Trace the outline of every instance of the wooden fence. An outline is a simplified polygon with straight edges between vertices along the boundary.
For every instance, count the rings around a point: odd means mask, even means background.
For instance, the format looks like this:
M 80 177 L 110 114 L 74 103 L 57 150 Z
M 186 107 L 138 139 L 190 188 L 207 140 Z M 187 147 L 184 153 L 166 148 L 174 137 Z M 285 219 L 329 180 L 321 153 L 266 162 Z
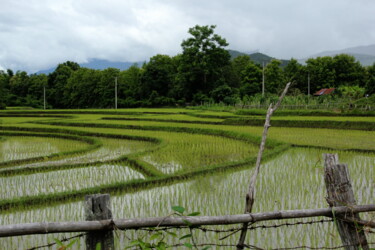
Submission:
M 337 155 L 325 154 L 325 175 L 324 177 L 327 190 L 327 202 L 331 208 L 315 209 L 291 210 L 281 211 L 243 214 L 220 216 L 195 216 L 142 218 L 128 219 L 113 219 L 110 207 L 110 196 L 107 194 L 100 194 L 90 195 L 85 197 L 85 207 L 86 221 L 74 222 L 31 223 L 0 226 L 0 237 L 6 237 L 24 235 L 75 232 L 87 232 L 86 239 L 86 248 L 90 250 L 95 249 L 99 242 L 102 250 L 109 249 L 114 249 L 113 230 L 137 229 L 155 227 L 192 227 L 208 225 L 222 225 L 250 223 L 273 220 L 282 220 L 296 218 L 305 218 L 323 216 L 334 218 L 345 249 L 370 249 L 364 232 L 364 228 L 375 228 L 375 222 L 361 220 L 358 213 L 375 211 L 375 204 L 361 205 L 355 205 L 354 195 L 349 178 L 348 168 L 346 164 L 339 164 Z M 237 245 L 237 249 L 243 249 L 246 245 Z

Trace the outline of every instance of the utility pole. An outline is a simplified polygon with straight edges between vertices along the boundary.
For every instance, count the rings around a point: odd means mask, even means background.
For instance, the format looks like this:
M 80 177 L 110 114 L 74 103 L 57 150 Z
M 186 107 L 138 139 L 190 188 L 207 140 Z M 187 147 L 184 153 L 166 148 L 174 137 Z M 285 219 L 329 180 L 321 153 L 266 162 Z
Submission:
M 264 63 L 263 61 L 262 74 L 262 95 L 264 98 L 265 90 L 265 74 L 264 69 L 265 65 L 264 67 Z
M 117 77 L 115 77 L 115 109 L 117 109 Z
M 44 110 L 46 110 L 46 97 L 45 84 L 43 87 L 43 91 L 44 105 Z
M 310 97 L 310 74 L 308 71 L 308 97 Z

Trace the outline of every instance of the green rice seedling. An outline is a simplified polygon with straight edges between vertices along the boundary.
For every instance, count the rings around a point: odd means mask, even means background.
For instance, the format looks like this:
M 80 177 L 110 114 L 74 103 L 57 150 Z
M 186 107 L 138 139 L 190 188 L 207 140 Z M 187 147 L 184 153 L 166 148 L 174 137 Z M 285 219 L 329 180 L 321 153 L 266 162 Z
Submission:
M 293 128 L 293 129 L 281 127 L 274 127 L 270 130 L 269 139 L 273 139 L 296 145 L 307 146 L 314 146 L 330 148 L 345 149 L 352 149 L 375 150 L 375 131 L 369 131 L 348 130 L 338 129 L 326 129 L 304 128 Z M 213 128 L 219 130 L 237 132 L 244 134 L 261 136 L 263 129 L 262 127 L 244 126 L 215 125 L 195 124 L 164 123 L 160 122 L 147 122 L 147 123 L 140 121 L 101 121 L 100 123 L 108 124 L 109 126 L 116 125 L 146 126 L 144 125 L 169 128 L 174 128 L 211 129 Z
M 67 151 L 79 150 L 88 147 L 86 143 L 78 141 L 73 141 L 65 139 L 48 137 L 21 136 L 15 136 L 11 137 L 8 137 L 0 142 L 0 162 L 3 162 L 17 160 L 49 155 Z
M 367 121 L 353 120 L 345 119 L 347 120 L 321 119 L 323 120 L 309 119 L 304 120 L 302 119 L 291 119 L 288 117 L 279 117 L 279 119 L 273 119 L 272 124 L 276 127 L 295 127 L 318 128 L 341 129 L 359 130 L 372 131 L 375 129 L 375 121 Z M 235 118 L 227 119 L 221 123 L 231 125 L 262 126 L 264 123 L 264 118 L 248 117 L 250 118 Z
M 198 134 L 158 131 L 154 131 L 142 130 L 135 130 L 129 129 L 123 130 L 113 130 L 109 128 L 87 128 L 86 126 L 85 131 L 92 132 L 102 132 L 106 131 L 106 133 L 124 133 L 135 136 L 146 136 L 159 138 L 166 142 L 168 149 L 163 153 L 167 157 L 166 151 L 170 154 L 177 153 L 180 151 L 186 151 L 185 153 L 181 153 L 186 155 L 191 154 L 187 161 L 189 161 L 193 154 L 197 153 L 196 159 L 192 159 L 196 162 L 196 165 L 210 165 L 212 160 L 214 164 L 221 163 L 225 161 L 236 161 L 244 158 L 244 152 L 247 152 L 246 156 L 252 155 L 257 150 L 255 145 L 236 140 L 225 138 L 219 136 L 203 135 L 199 135 L 199 133 L 208 133 L 211 131 L 201 131 L 192 129 L 188 129 L 185 131 L 191 131 Z M 226 134 L 225 132 L 221 133 L 220 131 L 212 131 L 216 133 L 218 132 L 227 137 L 237 137 L 234 135 Z M 196 152 L 187 152 L 188 149 L 195 151 Z
M 308 116 L 275 116 L 271 118 L 274 120 L 293 120 L 300 121 L 298 120 L 309 121 L 351 121 L 356 122 L 360 121 L 367 122 L 375 122 L 375 117 L 357 116 Z M 263 118 L 265 117 L 259 116 L 259 118 Z
M 34 174 L 0 178 L 0 190 L 9 190 L 6 192 L 0 192 L 0 199 L 9 199 L 27 196 L 34 196 L 41 193 L 46 194 L 77 190 L 84 188 L 98 186 L 104 184 L 109 184 L 113 182 L 117 182 L 138 179 L 144 179 L 143 175 L 126 166 L 118 164 L 114 165 L 103 164 L 98 166 L 88 166 L 84 168 L 78 168 L 74 169 Z
M 257 147 L 251 144 L 231 139 L 214 136 L 202 135 L 191 135 L 183 133 L 179 133 L 177 137 L 172 137 L 173 133 L 170 133 L 173 140 L 165 147 L 159 150 L 146 155 L 141 159 L 157 167 L 161 171 L 166 174 L 170 174 L 176 172 L 188 169 L 192 169 L 203 168 L 207 166 L 231 162 L 240 161 L 248 157 L 256 155 Z
M 323 171 L 321 155 L 327 151 L 308 149 L 294 149 L 263 165 L 258 183 L 254 212 L 294 209 L 315 208 L 325 208 L 327 204 L 324 197 L 326 196 L 323 178 Z M 190 209 L 198 210 L 205 215 L 242 214 L 245 201 L 245 196 L 252 170 L 245 170 L 226 176 L 216 175 L 197 180 L 168 187 L 156 188 L 149 191 L 142 191 L 136 194 L 131 194 L 114 198 L 115 202 L 119 199 L 118 204 L 133 204 L 139 208 L 138 199 L 142 200 L 142 204 L 148 200 L 153 200 L 153 208 L 160 212 L 157 216 L 167 213 L 168 205 L 179 204 Z M 297 227 L 271 229 L 251 231 L 248 244 L 254 245 L 264 248 L 291 247 L 302 245 L 308 245 L 313 247 L 332 246 L 342 245 L 333 225 L 318 224 L 316 225 L 301 225 Z M 362 155 L 359 160 L 356 153 L 344 152 L 341 161 L 348 163 L 352 174 L 352 179 L 364 184 L 353 183 L 355 192 L 361 204 L 374 204 L 373 198 L 375 174 L 374 167 L 375 157 L 371 155 Z M 136 211 L 131 217 L 142 217 L 152 213 L 146 202 L 143 208 Z M 236 244 L 238 235 L 220 243 Z M 206 236 L 200 239 L 204 242 L 215 237 L 213 233 Z M 128 217 L 129 209 L 122 213 L 118 217 Z M 275 223 L 261 223 L 267 226 Z M 292 220 L 288 223 L 297 222 Z
M 171 212 L 171 207 L 177 205 L 183 206 L 190 211 L 200 211 L 202 215 L 214 215 L 237 214 L 243 213 L 246 194 L 252 169 L 226 174 L 209 175 L 190 181 L 111 197 L 112 203 L 114 218 L 126 218 L 164 216 Z M 331 153 L 326 150 L 295 148 L 272 160 L 265 163 L 262 167 L 257 185 L 257 192 L 253 212 L 262 212 L 283 209 L 319 208 L 328 207 L 324 197 L 326 196 L 323 178 L 322 153 Z M 333 222 L 264 229 L 260 228 L 249 231 L 248 244 L 264 248 L 270 248 L 291 247 L 305 245 L 313 247 L 332 247 L 342 245 Z M 339 152 L 340 161 L 348 164 L 351 176 L 354 191 L 359 204 L 373 204 L 375 172 L 374 166 L 375 156 L 371 154 L 358 154 L 358 152 Z M 6 213 L 0 214 L 0 223 L 5 224 L 40 221 L 77 220 L 84 220 L 82 201 L 54 206 L 20 212 Z M 194 230 L 197 243 L 237 244 L 238 233 L 221 241 L 217 240 L 229 233 L 219 234 L 208 232 L 202 233 Z M 117 232 L 116 244 L 123 246 L 131 244 L 129 239 L 135 239 L 140 232 L 129 232 L 125 233 Z M 28 236 L 27 241 L 39 244 L 47 240 L 45 236 Z M 16 238 L 0 239 L 0 244 L 6 246 L 15 244 Z M 285 221 L 278 222 L 267 222 L 254 224 L 254 226 L 268 226 L 285 223 Z M 368 234 L 368 241 L 375 242 L 374 235 Z M 177 242 L 172 237 L 168 243 L 173 244 Z M 287 223 L 293 223 L 297 220 L 288 220 Z M 224 229 L 229 227 L 213 227 L 219 229 Z M 366 219 L 368 215 L 363 214 L 362 217 Z M 305 219 L 301 221 L 311 221 L 311 219 Z
M 101 119 L 113 119 L 117 118 L 118 119 L 122 118 L 126 120 L 127 119 L 132 120 L 130 119 L 139 120 L 150 120 L 150 121 L 154 120 L 161 121 L 177 121 L 189 123 L 192 122 L 216 122 L 218 123 L 223 121 L 224 119 L 223 118 L 211 117 L 207 117 L 195 116 L 190 113 L 186 114 L 167 114 L 169 115 L 161 114 L 145 114 L 141 115 L 119 116 L 106 116 Z
M 51 118 L 49 119 L 45 117 L 3 117 L 2 121 L 0 124 L 4 125 L 15 124 L 21 124 L 27 122 L 44 121 L 56 119 L 57 118 Z
M 98 137 L 93 137 L 102 142 L 102 147 L 96 150 L 82 154 L 61 159 L 53 160 L 42 162 L 29 163 L 21 165 L 4 168 L 4 170 L 14 169 L 29 168 L 37 168 L 43 166 L 63 165 L 70 164 L 79 164 L 97 162 L 104 162 L 114 160 L 121 156 L 130 154 L 142 151 L 150 147 L 154 146 L 154 143 L 145 141 L 140 141 L 119 139 Z
M 119 112 L 102 110 L 80 111 L 53 111 L 74 114 L 74 118 L 68 119 L 55 117 L 53 123 L 35 124 L 32 118 L 7 118 L 6 127 L 37 129 L 64 129 L 64 133 L 105 133 L 115 135 L 126 135 L 152 137 L 164 142 L 160 145 L 152 149 L 136 151 L 131 158 L 135 160 L 143 160 L 153 164 L 165 174 L 169 177 L 157 177 L 173 180 L 174 176 L 182 175 L 187 171 L 199 172 L 203 168 L 209 168 L 218 164 L 234 162 L 256 154 L 256 140 L 248 140 L 247 137 L 260 136 L 262 132 L 262 127 L 203 124 L 193 123 L 206 120 L 230 118 L 234 114 L 217 112 L 206 114 L 197 111 L 189 115 L 196 115 L 194 119 L 188 119 L 186 115 L 177 113 L 187 111 L 146 110 L 126 110 Z M 367 131 L 353 131 L 330 129 L 292 128 L 273 127 L 270 131 L 269 139 L 302 146 L 326 148 L 325 151 L 314 149 L 293 149 L 275 159 L 264 164 L 258 184 L 254 212 L 287 209 L 326 207 L 321 160 L 321 154 L 331 148 L 375 151 L 375 133 Z M 114 218 L 130 217 L 163 216 L 170 213 L 170 206 L 179 205 L 185 207 L 189 210 L 199 210 L 204 215 L 217 215 L 243 213 L 244 198 L 252 170 L 244 170 L 230 174 L 208 175 L 184 182 L 131 193 L 128 189 L 122 194 L 113 197 Z M 264 248 L 289 247 L 304 245 L 316 247 L 341 245 L 333 223 L 319 223 L 311 225 L 300 225 L 287 228 L 258 229 L 249 231 L 248 243 Z M 359 203 L 375 203 L 372 199 L 374 192 L 374 156 L 369 154 L 360 154 L 356 152 L 344 152 L 341 161 L 348 163 Z M 1 213 L 0 218 L 1 224 L 38 221 L 48 218 L 52 221 L 61 220 L 83 220 L 83 211 L 80 201 L 61 205 L 28 210 L 21 212 Z M 194 231 L 194 236 L 198 242 L 208 242 L 212 240 L 218 244 L 219 235 L 209 232 L 202 234 Z M 101 120 L 104 116 L 108 117 L 123 116 L 137 118 L 136 112 L 146 119 L 125 121 Z M 129 245 L 128 237 L 135 239 L 138 232 L 131 232 L 126 235 L 122 234 L 116 239 L 117 245 Z M 31 236 L 25 240 L 30 247 L 49 239 L 45 236 Z M 14 239 L 0 239 L 0 245 L 13 247 L 16 243 Z M 228 238 L 220 243 L 237 244 L 238 236 Z M 346 121 L 345 118 L 316 118 L 319 121 Z M 348 117 L 350 121 L 373 121 L 370 119 L 354 118 Z M 296 117 L 289 120 L 297 122 L 302 119 Z M 363 218 L 371 219 L 370 215 L 363 215 Z M 259 225 L 270 226 L 270 222 Z M 307 120 L 315 121 L 315 117 Z M 179 122 L 169 122 L 174 119 Z M 287 222 L 294 223 L 295 219 Z M 177 242 L 172 239 L 171 244 Z

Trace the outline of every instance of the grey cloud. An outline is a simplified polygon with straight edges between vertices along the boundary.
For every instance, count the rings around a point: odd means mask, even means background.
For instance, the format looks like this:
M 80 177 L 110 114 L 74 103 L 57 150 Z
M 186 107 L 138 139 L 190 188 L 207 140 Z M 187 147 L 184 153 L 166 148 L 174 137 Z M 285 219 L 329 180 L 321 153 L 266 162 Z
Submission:
M 91 58 L 125 61 L 134 61 L 145 60 L 158 53 L 174 55 L 180 52 L 180 42 L 188 37 L 187 29 L 195 25 L 217 25 L 216 32 L 227 39 L 230 48 L 244 51 L 259 50 L 272 56 L 283 58 L 301 58 L 321 51 L 375 43 L 375 31 L 373 27 L 375 2 L 370 0 L 333 0 L 329 1 L 319 0 L 266 0 L 262 1 L 246 0 L 208 0 L 204 1 L 162 0 L 155 1 L 149 0 L 113 0 L 109 1 L 87 0 L 64 0 L 60 1 L 38 0 L 3 0 L 0 9 L 0 67 L 33 71 L 53 66 L 66 60 L 84 62 Z

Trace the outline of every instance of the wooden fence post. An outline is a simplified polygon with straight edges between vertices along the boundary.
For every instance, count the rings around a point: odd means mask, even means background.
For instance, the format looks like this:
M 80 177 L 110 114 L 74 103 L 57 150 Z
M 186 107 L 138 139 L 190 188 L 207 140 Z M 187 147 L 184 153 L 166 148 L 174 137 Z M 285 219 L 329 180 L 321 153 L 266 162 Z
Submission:
M 339 164 L 338 155 L 336 154 L 324 154 L 325 167 L 324 171 L 325 173 L 324 177 L 328 196 L 326 198 L 330 207 L 337 206 L 347 206 L 356 205 L 353 190 L 350 181 L 347 164 Z M 336 217 L 336 223 L 341 239 L 347 250 L 353 250 L 361 248 L 365 250 L 369 249 L 369 248 L 365 234 L 363 230 L 363 226 L 347 221 L 360 220 L 359 213 L 348 213 Z
M 85 195 L 85 216 L 87 221 L 101 220 L 105 220 L 112 219 L 112 214 L 110 206 L 110 194 L 96 194 L 92 195 Z M 100 250 L 114 250 L 114 239 L 112 229 L 107 231 L 97 231 L 88 233 L 86 237 L 86 250 L 95 250 L 98 244 L 100 244 Z

